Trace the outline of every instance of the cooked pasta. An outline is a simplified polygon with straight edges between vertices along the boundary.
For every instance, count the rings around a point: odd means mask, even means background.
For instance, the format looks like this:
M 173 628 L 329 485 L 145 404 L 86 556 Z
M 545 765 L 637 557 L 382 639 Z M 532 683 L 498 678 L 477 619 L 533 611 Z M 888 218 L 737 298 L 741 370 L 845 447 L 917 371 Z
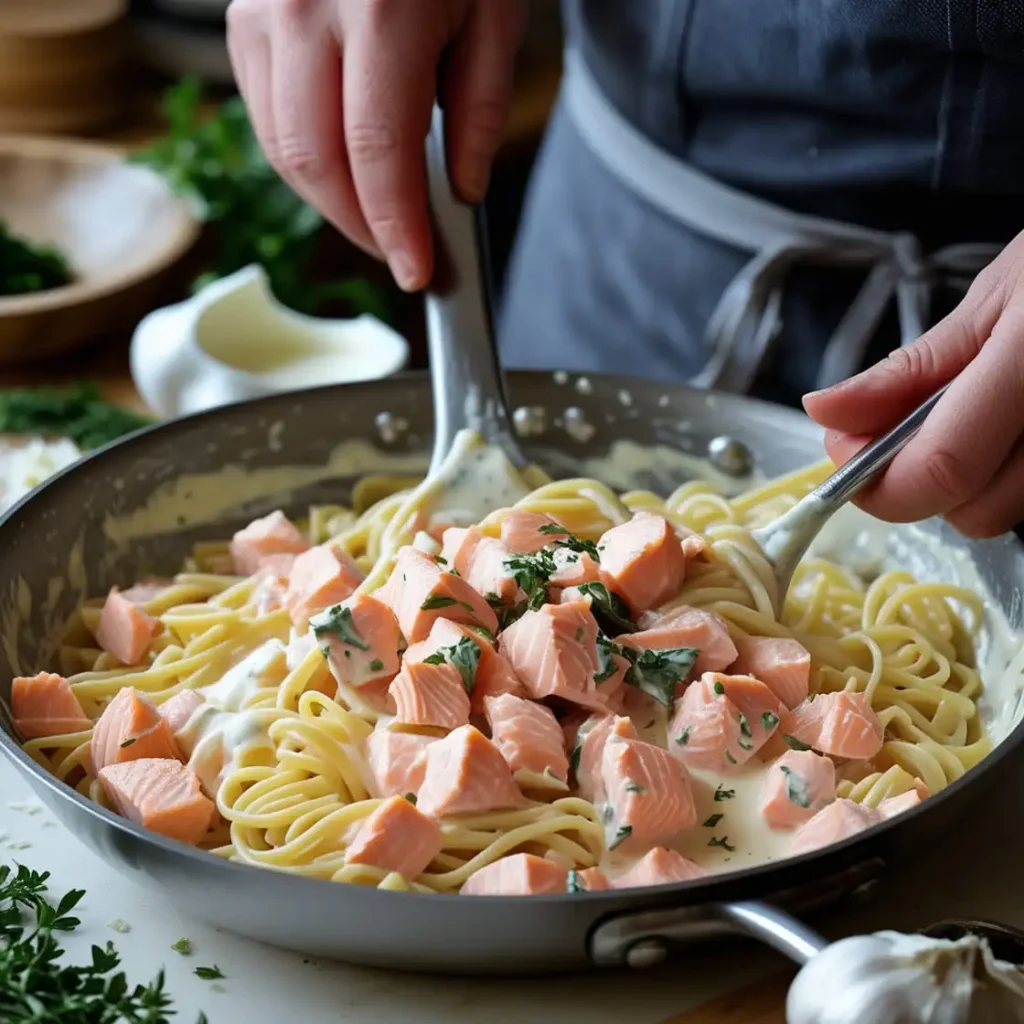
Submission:
M 362 823 L 385 803 L 368 772 L 366 746 L 370 734 L 388 726 L 396 712 L 383 689 L 362 687 L 333 668 L 313 632 L 295 628 L 269 573 L 236 576 L 228 542 L 199 544 L 179 575 L 142 593 L 138 608 L 157 622 L 139 665 L 126 667 L 96 642 L 105 600 L 88 600 L 70 619 L 61 645 L 59 666 L 88 721 L 95 722 L 118 692 L 129 686 L 159 707 L 186 690 L 205 698 L 177 735 L 186 758 L 218 811 L 198 844 L 218 857 L 320 879 L 419 891 L 456 892 L 478 871 L 509 855 L 530 853 L 579 877 L 590 868 L 620 872 L 636 858 L 614 851 L 605 806 L 582 797 L 571 779 L 517 772 L 522 801 L 513 807 L 439 816 L 440 848 L 413 877 L 347 856 Z M 664 617 L 681 608 L 705 610 L 724 621 L 730 637 L 789 638 L 810 652 L 810 694 L 862 693 L 884 732 L 878 752 L 867 758 L 835 757 L 835 796 L 872 810 L 900 795 L 937 793 L 984 757 L 990 746 L 976 707 L 982 684 L 975 666 L 973 640 L 984 612 L 978 595 L 960 587 L 916 580 L 898 569 L 866 581 L 837 563 L 811 557 L 800 566 L 779 618 L 774 613 L 774 577 L 749 530 L 781 513 L 821 481 L 830 467 L 824 464 L 789 475 L 734 499 L 704 483 L 691 481 L 664 498 L 641 490 L 617 495 L 595 479 L 544 481 L 512 507 L 495 510 L 477 525 L 483 536 L 498 538 L 511 508 L 545 514 L 560 526 L 552 537 L 573 536 L 587 552 L 609 531 L 643 512 L 663 517 L 680 536 L 698 535 L 707 547 L 687 563 L 682 587 L 657 610 Z M 330 544 L 347 554 L 365 575 L 354 596 L 379 594 L 405 545 L 432 546 L 422 535 L 430 492 L 406 479 L 370 478 L 358 486 L 351 507 L 314 507 L 299 525 L 311 545 Z M 720 869 L 781 855 L 762 822 L 735 822 L 726 834 L 707 823 L 742 809 L 718 798 L 724 793 L 750 794 L 743 811 L 751 817 L 771 762 L 754 757 L 731 774 L 694 761 L 690 774 L 700 818 L 707 808 L 719 813 L 694 826 L 687 841 L 662 843 L 683 850 L 701 869 Z M 24 748 L 53 774 L 95 801 L 113 806 L 90 755 L 92 729 L 28 739 Z M 626 684 L 626 710 L 645 739 L 676 752 L 691 728 L 673 737 L 669 709 Z M 404 723 L 398 731 L 440 738 L 446 729 Z M 738 715 L 743 749 L 750 712 Z M 770 710 L 761 715 L 768 728 L 779 720 Z M 811 809 L 801 787 L 796 803 Z M 553 700 L 562 717 L 569 705 Z

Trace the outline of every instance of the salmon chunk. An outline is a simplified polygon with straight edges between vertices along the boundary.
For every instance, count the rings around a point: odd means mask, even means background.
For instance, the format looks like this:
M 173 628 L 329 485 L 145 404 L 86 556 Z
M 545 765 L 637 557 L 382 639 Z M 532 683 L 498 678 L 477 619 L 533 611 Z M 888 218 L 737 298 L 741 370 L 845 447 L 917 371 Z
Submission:
M 462 886 L 460 892 L 466 895 L 489 896 L 516 896 L 563 893 L 567 891 L 568 868 L 527 852 L 501 858 L 473 873 Z
M 884 820 L 879 811 L 848 799 L 837 799 L 818 812 L 795 833 L 790 842 L 789 850 L 790 856 L 805 853 L 839 842 Z
M 557 568 L 549 578 L 549 585 L 554 588 L 576 588 L 585 583 L 598 582 L 602 580 L 601 565 L 587 552 L 577 552 L 564 548 L 558 548 L 552 557 Z
M 783 718 L 783 733 L 816 750 L 837 757 L 853 759 L 870 759 L 880 752 L 883 744 L 883 729 L 865 694 L 845 691 L 819 694 L 802 703 Z
M 442 849 L 443 841 L 441 830 L 435 822 L 420 812 L 409 800 L 402 796 L 394 796 L 382 803 L 363 823 L 345 854 L 345 864 L 364 864 L 399 874 L 408 881 L 421 874 Z
M 129 686 L 122 688 L 105 708 L 95 725 L 90 746 L 93 768 L 97 775 L 105 766 L 143 759 L 182 759 L 180 748 L 174 739 L 168 722 L 153 703 Z
M 448 660 L 461 643 L 463 648 L 457 658 L 463 666 L 472 662 L 472 656 L 467 656 L 466 641 L 471 641 L 478 649 L 477 662 L 470 696 L 472 713 L 483 714 L 487 697 L 509 693 L 522 697 L 526 692 L 506 658 L 496 650 L 493 636 L 480 628 L 454 622 L 445 618 L 437 618 L 434 623 L 427 640 L 422 642 L 430 655 L 443 650 Z
M 296 628 L 305 628 L 310 617 L 328 607 L 343 601 L 351 595 L 363 580 L 365 575 L 355 561 L 339 548 L 324 543 L 298 555 L 295 559 L 288 577 L 285 605 Z
M 921 792 L 915 788 L 897 796 L 888 798 L 880 802 L 877 809 L 883 820 L 887 820 L 892 817 L 919 805 L 923 799 Z
M 419 642 L 428 636 L 435 620 L 441 617 L 454 621 L 482 627 L 492 634 L 497 634 L 497 620 L 494 612 L 483 597 L 461 577 L 444 571 L 427 555 L 410 546 L 400 549 L 391 575 L 383 587 L 375 593 L 377 598 L 391 608 L 408 643 Z
M 145 613 L 135 604 L 126 598 L 114 586 L 109 593 L 100 617 L 96 638 L 100 646 L 124 665 L 135 665 L 141 662 L 158 627 L 158 621 Z
M 265 555 L 260 557 L 256 571 L 265 578 L 276 583 L 286 590 L 288 580 L 298 557 L 296 554 L 283 552 Z
M 202 793 L 197 775 L 175 759 L 145 758 L 103 767 L 98 774 L 105 793 L 115 809 L 130 820 L 164 836 L 192 845 L 200 841 L 210 825 L 215 813 L 214 803 Z
M 639 618 L 640 632 L 618 636 L 615 642 L 637 648 L 655 650 L 694 647 L 699 653 L 693 672 L 699 677 L 706 672 L 720 672 L 732 665 L 737 656 L 737 651 L 723 619 L 711 612 L 684 606 L 666 614 L 646 613 Z
M 396 721 L 403 724 L 438 728 L 450 730 L 466 724 L 470 713 L 470 700 L 458 668 L 448 662 L 437 664 L 416 660 L 407 656 L 400 671 L 390 685 L 389 692 L 396 705 Z
M 509 694 L 485 698 L 486 715 L 491 728 L 492 738 L 513 773 L 522 770 L 539 774 L 549 773 L 564 783 L 568 778 L 568 760 L 563 744 L 563 733 L 552 711 L 540 704 Z
M 367 738 L 367 757 L 371 780 L 371 791 L 378 797 L 417 795 L 422 785 L 426 768 L 426 751 L 431 744 L 437 742 L 436 737 L 395 731 L 379 727 Z
M 426 752 L 426 770 L 417 805 L 423 814 L 436 818 L 452 814 L 480 813 L 519 806 L 523 799 L 512 777 L 510 769 L 496 746 L 473 726 L 464 725 L 429 746 Z
M 550 544 L 565 532 L 557 520 L 548 515 L 521 509 L 514 508 L 508 510 L 501 522 L 501 541 L 509 551 L 522 554 L 534 554 Z
M 832 761 L 812 751 L 790 750 L 771 765 L 766 776 L 759 803 L 760 812 L 771 829 L 792 830 L 807 821 L 836 798 L 835 769 Z
M 193 690 L 182 690 L 158 707 L 158 712 L 167 723 L 171 733 L 174 734 L 182 730 L 187 724 L 193 713 L 203 702 L 202 698 Z
M 443 547 L 439 563 L 450 572 L 454 570 L 475 590 L 481 595 L 492 598 L 502 603 L 509 603 L 514 600 L 518 589 L 515 581 L 509 574 L 504 561 L 510 557 L 510 552 L 500 540 L 485 535 L 475 528 L 448 528 L 443 535 Z
M 172 585 L 173 581 L 154 577 L 150 577 L 136 583 L 131 587 L 122 592 L 123 597 L 135 604 L 145 604 L 158 597 Z
M 363 687 L 390 682 L 397 674 L 400 666 L 399 649 L 401 638 L 398 622 L 390 608 L 373 596 L 363 594 L 355 596 L 316 615 L 309 622 L 317 641 L 326 649 L 330 669 L 337 680 L 353 687 Z
M 611 884 L 601 869 L 597 867 L 592 867 L 581 871 L 571 872 L 567 880 L 567 887 L 569 891 L 573 891 L 573 875 L 576 875 L 575 881 L 578 888 L 584 891 L 603 891 L 612 888 Z
M 597 683 L 594 676 L 601 672 L 596 645 L 598 626 L 585 601 L 557 605 L 547 604 L 536 611 L 528 611 L 499 636 L 499 651 L 504 654 L 531 697 L 537 700 L 556 697 L 600 711 L 608 709 L 607 693 L 612 688 Z
M 623 598 L 634 615 L 660 605 L 678 593 L 684 580 L 687 560 L 680 541 L 669 523 L 663 517 L 644 512 L 637 512 L 630 521 L 612 528 L 602 535 L 598 544 L 602 574 L 607 585 Z
M 639 740 L 612 736 L 605 745 L 601 769 L 606 802 L 606 842 L 608 849 L 625 853 L 649 848 L 652 844 L 670 839 L 696 824 L 697 813 L 690 779 L 686 768 L 666 750 Z
M 794 708 L 808 697 L 811 662 L 810 654 L 800 643 L 793 639 L 752 636 L 745 636 L 737 642 L 738 658 L 730 669 L 734 674 L 751 676 L 766 684 L 787 708 Z
M 743 764 L 761 748 L 778 727 L 783 709 L 776 697 L 765 684 L 748 677 L 707 673 L 688 686 L 683 696 L 675 702 L 675 712 L 669 727 L 669 748 L 674 756 L 693 767 L 724 770 Z
M 262 560 L 265 556 L 285 554 L 295 556 L 307 550 L 310 546 L 305 536 L 279 509 L 268 515 L 253 521 L 242 530 L 235 533 L 229 548 L 235 573 L 246 576 L 251 575 L 264 565 Z
M 24 739 L 30 739 L 77 733 L 89 730 L 94 724 L 85 714 L 67 679 L 57 674 L 42 672 L 32 677 L 15 677 L 12 683 L 11 709 L 14 722 Z
M 651 886 L 683 882 L 706 877 L 707 872 L 702 868 L 677 852 L 660 847 L 655 847 L 637 861 L 626 871 L 613 880 L 612 887 L 616 889 Z
M 601 769 L 605 746 L 612 736 L 637 739 L 638 735 L 631 720 L 625 717 L 605 715 L 588 718 L 579 728 L 574 746 L 575 773 L 580 796 L 594 804 L 603 803 L 605 794 Z

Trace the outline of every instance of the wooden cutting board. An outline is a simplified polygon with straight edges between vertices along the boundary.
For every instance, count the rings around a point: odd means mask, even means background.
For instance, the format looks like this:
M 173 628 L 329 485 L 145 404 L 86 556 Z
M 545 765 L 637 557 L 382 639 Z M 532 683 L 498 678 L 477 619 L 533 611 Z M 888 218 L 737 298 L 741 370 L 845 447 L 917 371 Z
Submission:
M 23 134 L 57 134 L 90 133 L 115 123 L 124 111 L 124 79 L 126 63 L 127 0 L 0 0 L 0 132 Z

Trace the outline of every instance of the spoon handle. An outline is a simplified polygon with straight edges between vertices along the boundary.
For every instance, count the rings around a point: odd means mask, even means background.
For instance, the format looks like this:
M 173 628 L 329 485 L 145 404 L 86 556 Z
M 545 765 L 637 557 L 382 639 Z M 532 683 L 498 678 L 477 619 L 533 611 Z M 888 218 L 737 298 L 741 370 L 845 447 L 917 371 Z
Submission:
M 519 464 L 495 343 L 492 313 L 484 255 L 486 251 L 483 208 L 466 205 L 455 197 L 447 174 L 442 113 L 436 106 L 427 145 L 427 170 L 430 201 L 435 223 L 435 272 L 425 294 L 428 344 L 434 402 L 435 438 L 430 470 L 432 474 L 449 452 L 458 432 L 467 428 L 479 432 L 487 441 L 497 444 Z
M 946 384 L 918 407 L 894 428 L 865 447 L 824 481 L 813 493 L 818 500 L 836 509 L 850 500 L 877 477 L 918 432 L 927 417 L 950 385 Z

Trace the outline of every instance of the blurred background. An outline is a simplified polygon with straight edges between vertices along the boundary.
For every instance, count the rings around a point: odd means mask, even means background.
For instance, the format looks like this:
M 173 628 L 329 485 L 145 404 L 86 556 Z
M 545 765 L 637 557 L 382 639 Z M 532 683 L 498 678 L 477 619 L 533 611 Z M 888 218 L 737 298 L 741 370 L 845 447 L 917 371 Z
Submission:
M 225 0 L 0 0 L 0 227 L 23 219 L 25 205 L 37 202 L 44 177 L 56 180 L 53 204 L 68 201 L 69 187 L 52 155 L 40 163 L 40 151 L 26 152 L 11 136 L 42 136 L 57 140 L 85 139 L 101 147 L 116 146 L 157 170 L 180 196 L 184 194 L 203 222 L 200 237 L 136 301 L 125 301 L 115 316 L 96 316 L 96 337 L 78 319 L 75 345 L 53 344 L 61 359 L 48 359 L 47 375 L 62 383 L 96 377 L 107 392 L 122 387 L 131 401 L 127 347 L 143 312 L 187 297 L 196 286 L 255 261 L 264 265 L 275 293 L 289 305 L 317 315 L 348 316 L 367 311 L 384 319 L 409 340 L 412 367 L 425 365 L 421 300 L 397 292 L 385 271 L 303 210 L 266 167 L 251 145 L 244 113 L 235 95 L 225 44 Z M 500 283 L 516 226 L 525 185 L 560 79 L 561 38 L 557 0 L 534 0 L 529 38 L 521 53 L 515 106 L 488 200 L 494 273 Z M 4 310 L 0 304 L 0 384 L 39 383 L 39 368 L 24 362 L 51 346 L 38 321 L 32 331 L 7 323 L 8 351 L 4 353 Z M 72 190 L 75 203 L 88 202 L 89 189 L 79 182 Z M 113 228 L 109 211 L 94 226 L 100 234 Z M 63 326 L 51 318 L 49 332 Z

